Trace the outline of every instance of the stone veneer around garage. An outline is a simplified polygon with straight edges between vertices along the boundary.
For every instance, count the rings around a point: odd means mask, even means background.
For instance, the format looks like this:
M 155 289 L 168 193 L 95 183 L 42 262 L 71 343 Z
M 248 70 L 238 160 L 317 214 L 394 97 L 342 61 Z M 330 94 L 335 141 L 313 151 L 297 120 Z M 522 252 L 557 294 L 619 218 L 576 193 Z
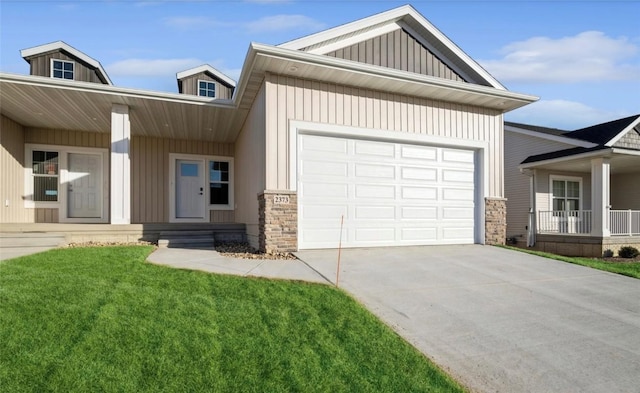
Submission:
M 297 194 L 293 191 L 265 191 L 258 195 L 259 205 L 259 247 L 260 251 L 268 253 L 291 252 L 297 250 Z
M 502 198 L 485 198 L 485 244 L 490 245 L 504 245 L 506 238 L 506 216 L 507 212 L 506 205 L 506 199 Z

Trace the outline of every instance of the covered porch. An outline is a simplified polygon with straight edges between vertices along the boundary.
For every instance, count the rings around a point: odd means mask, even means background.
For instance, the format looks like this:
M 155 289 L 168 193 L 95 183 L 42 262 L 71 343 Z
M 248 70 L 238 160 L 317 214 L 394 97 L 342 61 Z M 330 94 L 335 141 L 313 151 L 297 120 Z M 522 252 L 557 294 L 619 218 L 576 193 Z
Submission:
M 640 249 L 640 151 L 629 149 L 601 147 L 587 152 L 521 164 L 521 171 L 530 176 L 530 187 L 531 209 L 529 215 L 527 246 L 540 250 L 564 255 L 598 257 L 610 252 L 616 254 L 621 246 L 633 246 Z

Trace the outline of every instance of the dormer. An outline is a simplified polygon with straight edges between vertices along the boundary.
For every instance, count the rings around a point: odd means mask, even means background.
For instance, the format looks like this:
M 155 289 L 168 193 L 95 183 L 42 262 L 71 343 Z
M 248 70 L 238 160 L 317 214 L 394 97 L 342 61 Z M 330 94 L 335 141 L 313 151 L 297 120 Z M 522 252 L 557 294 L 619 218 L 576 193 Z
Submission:
M 236 84 L 234 80 L 209 65 L 205 64 L 194 68 L 177 73 L 177 79 L 179 94 L 185 94 L 194 95 L 216 99 L 232 99 Z
M 112 83 L 105 71 L 99 62 L 62 41 L 57 41 L 51 43 L 21 50 L 21 55 L 30 65 L 30 75 L 55 78 L 58 79 L 97 83 L 112 85 Z

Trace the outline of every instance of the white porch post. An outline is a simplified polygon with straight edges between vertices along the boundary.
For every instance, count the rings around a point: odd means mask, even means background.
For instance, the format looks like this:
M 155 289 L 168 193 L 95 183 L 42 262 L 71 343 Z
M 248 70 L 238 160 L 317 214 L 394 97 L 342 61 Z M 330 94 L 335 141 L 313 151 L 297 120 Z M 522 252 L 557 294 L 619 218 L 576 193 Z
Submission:
M 130 142 L 131 134 L 129 116 L 129 107 L 124 105 L 114 104 L 111 113 L 111 149 L 110 172 L 111 181 L 110 194 L 110 220 L 111 224 L 130 224 L 131 220 L 131 197 L 130 180 L 131 176 L 130 155 Z
M 591 160 L 591 190 L 592 224 L 592 235 L 606 237 L 610 236 L 609 222 L 610 196 L 610 158 L 595 158 Z

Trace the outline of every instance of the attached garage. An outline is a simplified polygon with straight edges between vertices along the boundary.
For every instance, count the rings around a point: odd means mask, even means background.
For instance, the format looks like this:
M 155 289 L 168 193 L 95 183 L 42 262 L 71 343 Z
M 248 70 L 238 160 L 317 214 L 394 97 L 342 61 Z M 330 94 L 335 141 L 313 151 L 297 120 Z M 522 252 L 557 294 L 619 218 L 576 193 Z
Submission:
M 303 133 L 297 136 L 298 249 L 333 248 L 338 247 L 343 219 L 342 247 L 363 247 L 475 243 L 478 236 L 476 222 L 479 190 L 476 186 L 477 180 L 478 152 L 471 148 L 449 147 L 412 142 L 381 140 L 334 135 Z

